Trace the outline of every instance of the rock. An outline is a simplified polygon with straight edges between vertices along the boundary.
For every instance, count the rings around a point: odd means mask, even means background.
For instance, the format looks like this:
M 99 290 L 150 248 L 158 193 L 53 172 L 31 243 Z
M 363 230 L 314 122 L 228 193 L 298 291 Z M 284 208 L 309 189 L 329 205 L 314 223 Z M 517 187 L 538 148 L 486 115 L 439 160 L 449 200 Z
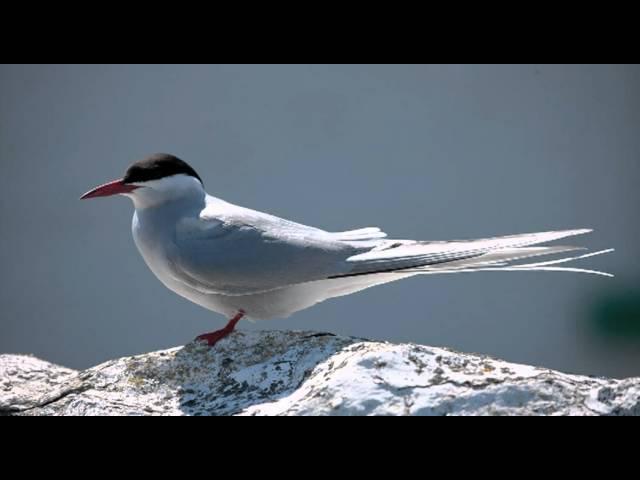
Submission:
M 30 356 L 20 355 L 0 355 L 0 415 L 13 411 L 28 410 L 56 399 L 52 394 L 60 389 L 64 389 L 63 385 L 70 379 L 79 375 L 73 370 L 69 369 L 40 360 Z
M 0 415 L 640 415 L 640 378 L 619 380 L 570 375 L 536 367 L 514 364 L 482 356 L 459 353 L 446 349 L 409 344 L 391 344 L 310 332 L 237 332 L 211 349 L 200 343 L 191 343 L 184 347 L 113 360 L 82 372 L 77 372 L 26 356 L 0 355 Z

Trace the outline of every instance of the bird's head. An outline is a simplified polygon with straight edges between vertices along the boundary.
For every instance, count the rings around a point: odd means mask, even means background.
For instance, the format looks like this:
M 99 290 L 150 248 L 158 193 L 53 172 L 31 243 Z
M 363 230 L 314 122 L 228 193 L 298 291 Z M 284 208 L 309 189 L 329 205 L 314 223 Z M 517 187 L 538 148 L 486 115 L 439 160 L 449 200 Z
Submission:
M 201 197 L 205 195 L 202 180 L 193 168 L 185 162 L 173 155 L 160 153 L 153 155 L 145 159 L 132 164 L 127 170 L 123 178 L 106 183 L 97 187 L 82 195 L 81 199 L 86 199 L 119 195 L 123 195 L 131 198 L 136 209 L 143 209 L 160 205 L 164 203 L 194 196 Z

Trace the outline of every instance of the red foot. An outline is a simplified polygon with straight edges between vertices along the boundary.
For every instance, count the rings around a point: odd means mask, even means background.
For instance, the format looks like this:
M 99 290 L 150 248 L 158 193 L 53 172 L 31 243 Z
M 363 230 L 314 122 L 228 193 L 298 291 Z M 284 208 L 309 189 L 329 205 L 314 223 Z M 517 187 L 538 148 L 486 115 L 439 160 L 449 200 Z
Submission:
M 209 347 L 213 347 L 216 343 L 233 332 L 237 323 L 245 314 L 244 310 L 240 310 L 234 317 L 230 319 L 227 325 L 222 329 L 213 332 L 200 335 L 195 340 L 202 341 L 206 341 Z

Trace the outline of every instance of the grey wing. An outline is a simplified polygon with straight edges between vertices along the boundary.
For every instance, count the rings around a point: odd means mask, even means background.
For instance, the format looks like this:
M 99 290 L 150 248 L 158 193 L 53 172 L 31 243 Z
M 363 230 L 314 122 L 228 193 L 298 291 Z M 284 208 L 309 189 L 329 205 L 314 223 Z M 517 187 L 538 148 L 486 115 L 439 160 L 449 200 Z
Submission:
M 213 293 L 227 295 L 243 295 L 261 293 L 299 283 L 308 282 L 346 273 L 351 269 L 345 259 L 358 252 L 357 248 L 334 238 L 333 234 L 258 212 L 228 204 L 222 209 L 205 209 L 199 219 L 184 220 L 176 230 L 175 247 L 168 257 L 174 278 L 203 293 Z

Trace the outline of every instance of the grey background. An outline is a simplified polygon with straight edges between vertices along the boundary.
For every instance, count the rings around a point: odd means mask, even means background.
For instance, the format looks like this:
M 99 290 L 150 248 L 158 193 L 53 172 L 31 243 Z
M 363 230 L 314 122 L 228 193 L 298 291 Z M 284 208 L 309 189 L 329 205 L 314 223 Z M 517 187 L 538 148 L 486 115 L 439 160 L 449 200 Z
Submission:
M 72 367 L 87 367 L 109 358 L 183 344 L 202 332 L 221 327 L 225 320 L 170 293 L 152 276 L 135 249 L 130 232 L 132 206 L 126 198 L 79 202 L 78 196 L 98 183 L 119 177 L 130 163 L 154 152 L 171 152 L 188 161 L 201 174 L 210 193 L 236 203 L 332 230 L 378 225 L 396 238 L 437 239 L 466 238 L 576 227 L 594 227 L 596 233 L 575 240 L 594 249 L 617 247 L 616 253 L 580 263 L 616 273 L 616 279 L 564 273 L 481 273 L 415 278 L 327 302 L 283 320 L 241 325 L 245 329 L 312 329 L 379 339 L 441 345 L 574 372 L 620 376 L 640 375 L 640 343 L 637 338 L 605 339 L 589 322 L 593 301 L 608 292 L 637 293 L 640 226 L 638 218 L 640 167 L 640 67 L 632 66 L 10 66 L 0 66 L 0 255 L 4 272 L 0 292 L 0 352 L 30 353 Z

